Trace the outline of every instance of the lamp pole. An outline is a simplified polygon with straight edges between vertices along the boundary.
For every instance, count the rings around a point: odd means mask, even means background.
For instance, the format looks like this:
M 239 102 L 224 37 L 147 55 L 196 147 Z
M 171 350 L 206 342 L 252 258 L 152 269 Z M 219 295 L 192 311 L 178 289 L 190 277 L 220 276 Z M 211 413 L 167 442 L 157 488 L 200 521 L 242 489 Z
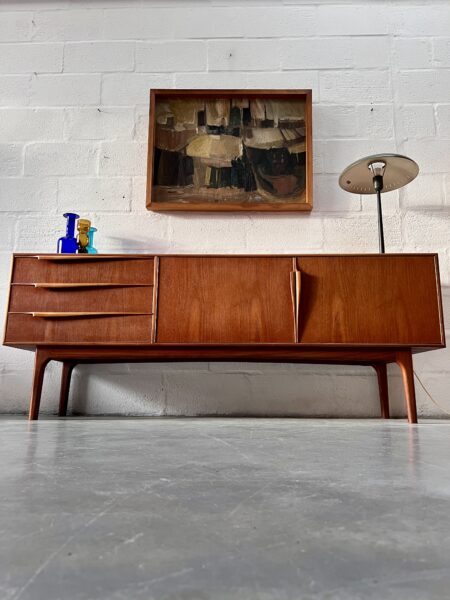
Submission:
M 374 190 L 376 190 L 377 198 L 378 225 L 379 241 L 379 252 L 383 254 L 385 253 L 384 235 L 383 226 L 382 209 L 381 196 L 381 192 L 383 188 L 383 175 L 378 174 L 373 177 Z

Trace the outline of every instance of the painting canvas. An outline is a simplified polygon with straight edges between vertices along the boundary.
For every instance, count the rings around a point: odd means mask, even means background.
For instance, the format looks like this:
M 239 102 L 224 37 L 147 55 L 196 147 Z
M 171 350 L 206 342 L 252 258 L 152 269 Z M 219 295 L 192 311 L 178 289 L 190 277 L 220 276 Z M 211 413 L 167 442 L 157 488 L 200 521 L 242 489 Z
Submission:
M 260 91 L 152 90 L 150 106 L 147 200 L 147 208 L 154 210 L 312 210 L 311 96 L 311 91 Z

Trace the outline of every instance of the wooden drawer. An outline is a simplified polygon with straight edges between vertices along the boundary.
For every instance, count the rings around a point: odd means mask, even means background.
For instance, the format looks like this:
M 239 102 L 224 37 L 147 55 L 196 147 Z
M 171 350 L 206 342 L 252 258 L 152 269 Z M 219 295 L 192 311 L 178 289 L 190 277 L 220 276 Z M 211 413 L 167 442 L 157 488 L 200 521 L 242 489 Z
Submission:
M 67 312 L 84 311 L 95 312 L 99 311 L 106 312 L 135 312 L 152 313 L 153 286 L 125 286 L 91 287 L 36 287 L 32 285 L 14 284 L 11 287 L 9 312 Z
M 132 344 L 139 343 L 150 343 L 152 336 L 152 315 L 111 315 L 76 317 L 41 318 L 26 314 L 10 314 L 8 316 L 5 334 L 5 343 L 24 345 L 61 343 L 73 345 L 87 343 L 107 344 L 116 343 Z
M 42 256 L 15 256 L 12 275 L 12 283 L 93 283 L 138 284 L 153 285 L 154 277 L 154 257 L 132 258 L 124 258 L 106 257 L 101 255 L 85 257 L 78 255 L 72 255 L 66 258 L 56 254 L 54 257 Z

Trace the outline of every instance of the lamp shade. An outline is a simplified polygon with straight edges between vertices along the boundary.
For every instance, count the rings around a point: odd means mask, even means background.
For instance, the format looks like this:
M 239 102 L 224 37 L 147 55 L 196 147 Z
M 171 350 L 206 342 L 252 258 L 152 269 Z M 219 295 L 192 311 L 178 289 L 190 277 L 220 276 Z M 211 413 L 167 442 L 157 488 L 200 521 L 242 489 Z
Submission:
M 397 154 L 377 154 L 362 158 L 348 166 L 341 174 L 339 178 L 339 184 L 341 188 L 349 192 L 357 194 L 375 194 L 376 190 L 374 184 L 374 169 L 382 169 L 383 183 L 383 192 L 392 191 L 402 187 L 411 182 L 419 174 L 419 167 L 415 161 L 405 156 Z

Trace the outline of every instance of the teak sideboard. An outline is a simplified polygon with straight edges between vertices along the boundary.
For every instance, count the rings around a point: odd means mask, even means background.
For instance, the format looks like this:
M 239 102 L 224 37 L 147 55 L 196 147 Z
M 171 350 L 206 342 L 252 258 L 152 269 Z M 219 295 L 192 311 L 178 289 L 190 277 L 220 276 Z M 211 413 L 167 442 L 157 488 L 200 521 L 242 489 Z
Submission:
M 91 255 L 15 254 L 13 258 L 4 344 L 35 351 L 35 366 L 29 414 L 31 421 L 38 418 L 45 367 L 52 359 L 63 363 L 59 415 L 66 416 L 71 373 L 78 363 L 201 361 L 242 361 L 371 365 L 377 373 L 382 417 L 390 418 L 386 364 L 396 362 L 402 371 L 408 422 L 417 423 L 412 353 L 445 347 L 445 341 L 437 254 L 289 255 L 217 256 L 207 255 Z

